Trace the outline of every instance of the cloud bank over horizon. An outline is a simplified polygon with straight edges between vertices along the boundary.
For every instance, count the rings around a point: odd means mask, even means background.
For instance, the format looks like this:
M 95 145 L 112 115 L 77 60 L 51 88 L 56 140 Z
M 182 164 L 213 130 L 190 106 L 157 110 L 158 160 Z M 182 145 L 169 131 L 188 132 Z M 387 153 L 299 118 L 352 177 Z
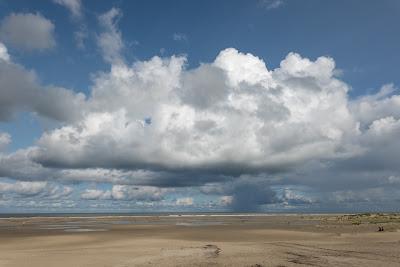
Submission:
M 29 197 L 43 206 L 49 198 L 61 200 L 59 206 L 74 208 L 75 202 L 83 202 L 83 208 L 113 209 L 116 202 L 121 202 L 120 207 L 133 208 L 139 203 L 141 208 L 175 209 L 255 211 L 303 208 L 307 209 L 336 210 L 346 203 L 350 207 L 367 207 L 371 202 L 388 208 L 395 207 L 400 189 L 400 168 L 397 160 L 400 155 L 400 96 L 395 84 L 385 83 L 377 93 L 367 94 L 353 98 L 348 95 L 352 87 L 342 80 L 333 58 L 324 55 L 313 60 L 291 51 L 274 69 L 268 67 L 268 62 L 258 56 L 231 48 L 222 49 L 212 62 L 204 63 L 194 68 L 187 68 L 187 56 L 177 55 L 166 57 L 154 56 L 148 59 L 128 62 L 123 52 L 127 48 L 117 22 L 123 17 L 121 10 L 114 8 L 98 16 L 100 32 L 96 33 L 96 42 L 103 59 L 109 66 L 109 70 L 93 72 L 89 93 L 85 94 L 68 88 L 42 84 L 34 71 L 20 64 L 8 51 L 8 44 L 21 48 L 20 38 L 14 34 L 0 38 L 6 44 L 0 43 L 0 121 L 11 121 L 20 113 L 31 113 L 39 118 L 52 121 L 54 126 L 44 131 L 32 146 L 10 152 L 6 149 L 13 139 L 8 132 L 0 132 L 0 178 L 0 204 L 9 205 L 10 198 L 15 198 L 17 202 Z M 26 15 L 12 14 L 4 19 L 0 37 L 11 31 L 15 21 Z M 82 16 L 80 1 L 54 1 L 67 7 L 75 17 Z M 52 48 L 57 43 L 46 35 L 47 43 L 31 43 L 32 47 L 21 47 L 28 50 Z M 44 22 L 46 18 L 32 14 L 22 19 L 40 19 L 49 35 L 54 27 Z

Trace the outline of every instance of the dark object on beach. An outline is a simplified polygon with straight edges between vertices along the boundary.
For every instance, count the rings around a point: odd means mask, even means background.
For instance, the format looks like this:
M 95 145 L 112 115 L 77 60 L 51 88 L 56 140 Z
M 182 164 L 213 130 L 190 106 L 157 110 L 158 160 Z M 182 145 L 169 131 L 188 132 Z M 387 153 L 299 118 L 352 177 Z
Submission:
M 379 226 L 378 231 L 379 232 L 383 232 L 384 231 L 384 227 L 383 226 Z

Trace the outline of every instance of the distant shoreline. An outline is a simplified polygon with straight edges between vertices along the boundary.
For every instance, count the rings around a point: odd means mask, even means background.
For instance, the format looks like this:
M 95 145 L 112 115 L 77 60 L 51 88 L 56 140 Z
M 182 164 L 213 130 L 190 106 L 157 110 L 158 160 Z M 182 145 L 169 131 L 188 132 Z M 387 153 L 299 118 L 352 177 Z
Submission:
M 259 217 L 282 216 L 336 216 L 341 215 L 362 214 L 366 214 L 363 212 L 352 213 L 350 212 L 337 212 L 327 213 L 329 212 L 321 213 L 282 213 L 245 213 L 223 212 L 208 212 L 200 213 L 196 212 L 192 213 L 187 212 L 179 213 L 175 213 L 161 212 L 159 213 L 0 213 L 0 219 L 21 218 L 90 218 L 119 217 L 176 217 L 230 217 Z M 396 212 L 367 212 L 373 214 L 396 214 Z

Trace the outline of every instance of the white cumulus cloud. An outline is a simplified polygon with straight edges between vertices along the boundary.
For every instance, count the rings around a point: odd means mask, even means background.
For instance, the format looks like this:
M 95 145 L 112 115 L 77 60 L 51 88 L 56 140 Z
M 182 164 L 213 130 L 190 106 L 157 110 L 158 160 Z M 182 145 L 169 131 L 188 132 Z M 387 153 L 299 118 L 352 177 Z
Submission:
M 36 161 L 48 166 L 118 168 L 164 170 L 185 170 L 192 169 L 230 173 L 260 171 L 269 171 L 291 168 L 308 160 L 321 159 L 346 158 L 357 152 L 353 146 L 348 146 L 347 142 L 360 134 L 357 123 L 350 111 L 347 95 L 348 86 L 334 76 L 334 61 L 330 58 L 320 57 L 315 62 L 291 53 L 281 63 L 280 68 L 270 71 L 262 60 L 250 54 L 243 54 L 233 48 L 222 50 L 213 63 L 205 64 L 194 70 L 185 70 L 185 58 L 177 57 L 162 59 L 157 57 L 128 66 L 124 64 L 113 65 L 110 72 L 97 75 L 88 106 L 91 111 L 80 121 L 44 134 L 37 143 L 41 149 L 35 156 Z
M 186 198 L 180 198 L 176 199 L 176 205 L 185 206 L 189 206 L 193 205 L 194 201 L 193 202 L 193 198 L 189 197 L 184 197 Z
M 7 48 L 4 44 L 0 42 L 0 60 L 7 61 L 7 63 L 10 59 L 10 56 L 9 56 Z
M 5 148 L 5 147 L 11 143 L 12 139 L 11 140 L 11 135 L 5 132 L 0 132 L 0 151 Z
M 117 23 L 122 16 L 122 14 L 120 10 L 116 8 L 112 8 L 107 12 L 103 14 L 98 17 L 99 22 L 103 29 L 103 31 L 97 38 L 97 42 L 100 49 L 102 53 L 104 60 L 111 63 L 117 63 L 122 61 L 121 53 L 124 46 L 122 39 L 121 33 L 117 27 Z
M 86 189 L 81 195 L 81 199 L 98 200 L 110 199 L 117 200 L 132 200 L 137 201 L 148 202 L 159 201 L 163 199 L 164 195 L 168 190 L 150 186 L 142 186 L 120 185 L 114 185 L 110 190 Z
M 72 16 L 78 18 L 82 16 L 82 5 L 81 0 L 53 0 L 54 3 L 61 5 L 65 7 L 71 12 Z

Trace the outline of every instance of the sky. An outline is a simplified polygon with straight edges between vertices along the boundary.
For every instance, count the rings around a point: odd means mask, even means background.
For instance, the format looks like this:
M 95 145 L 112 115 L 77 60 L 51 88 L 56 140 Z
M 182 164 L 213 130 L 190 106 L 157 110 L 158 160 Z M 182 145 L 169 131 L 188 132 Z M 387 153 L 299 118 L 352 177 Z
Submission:
M 395 0 L 371 1 L 268 0 L 196 1 L 138 1 L 50 0 L 44 1 L 0 0 L 0 212 L 272 212 L 338 212 L 399 211 L 400 203 L 400 72 L 400 15 L 400 2 Z

